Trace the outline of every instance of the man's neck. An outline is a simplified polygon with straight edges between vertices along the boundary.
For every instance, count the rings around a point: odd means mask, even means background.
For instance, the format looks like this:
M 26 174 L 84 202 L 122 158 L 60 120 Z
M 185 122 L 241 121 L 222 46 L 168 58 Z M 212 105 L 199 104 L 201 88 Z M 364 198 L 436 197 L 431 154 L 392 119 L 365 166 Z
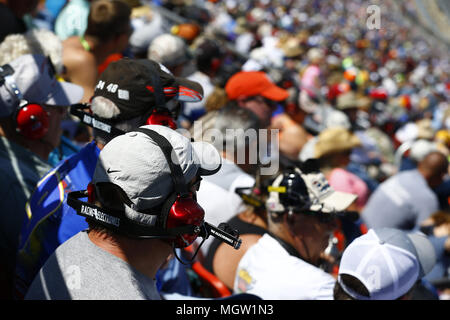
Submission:
M 166 263 L 171 251 L 171 249 L 169 245 L 157 239 L 133 239 L 119 235 L 110 236 L 103 233 L 91 230 L 88 234 L 90 240 L 101 249 L 115 256 L 129 264 L 143 274 L 153 279 L 154 279 L 159 268 Z
M 36 155 L 42 159 L 43 161 L 47 161 L 50 154 L 54 148 L 51 144 L 43 139 L 35 140 L 29 140 L 17 133 L 14 133 L 10 130 L 5 130 L 0 125 L 0 136 L 4 137 L 10 141 L 28 150 Z

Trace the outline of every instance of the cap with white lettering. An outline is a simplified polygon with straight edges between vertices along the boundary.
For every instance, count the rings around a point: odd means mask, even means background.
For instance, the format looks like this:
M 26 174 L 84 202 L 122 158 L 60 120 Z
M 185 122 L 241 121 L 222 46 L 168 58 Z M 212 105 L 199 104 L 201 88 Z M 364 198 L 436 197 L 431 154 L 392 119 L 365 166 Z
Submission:
M 135 59 L 123 58 L 123 59 L 110 63 L 103 73 L 101 74 L 95 90 L 93 98 L 101 96 L 111 100 L 118 108 L 120 112 L 118 115 L 112 115 L 107 116 L 100 114 L 101 108 L 96 109 L 95 103 L 92 107 L 92 111 L 99 116 L 105 118 L 114 117 L 110 120 L 119 121 L 126 120 L 146 114 L 153 110 L 159 104 L 164 104 L 173 99 L 185 102 L 197 102 L 203 100 L 203 88 L 199 83 L 182 78 L 174 77 L 165 67 L 154 61 L 146 59 Z M 164 93 L 161 102 L 158 102 L 157 89 Z

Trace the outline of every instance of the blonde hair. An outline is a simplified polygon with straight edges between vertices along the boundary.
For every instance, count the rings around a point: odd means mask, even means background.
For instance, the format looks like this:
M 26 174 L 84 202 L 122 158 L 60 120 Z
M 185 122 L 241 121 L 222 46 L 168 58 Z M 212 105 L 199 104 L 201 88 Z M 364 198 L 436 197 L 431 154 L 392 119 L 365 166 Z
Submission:
M 44 29 L 33 29 L 24 34 L 12 34 L 7 36 L 0 45 L 0 66 L 11 62 L 23 55 L 28 54 L 41 54 L 45 56 L 49 56 L 55 68 L 56 73 L 61 74 L 63 70 L 62 55 L 62 42 L 52 31 Z

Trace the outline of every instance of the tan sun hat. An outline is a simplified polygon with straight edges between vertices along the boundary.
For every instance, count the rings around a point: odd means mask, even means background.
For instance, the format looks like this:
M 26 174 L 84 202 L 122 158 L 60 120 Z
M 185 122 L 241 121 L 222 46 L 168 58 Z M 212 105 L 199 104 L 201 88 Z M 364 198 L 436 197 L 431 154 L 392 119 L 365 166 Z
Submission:
M 336 106 L 338 110 L 343 110 L 351 108 L 362 108 L 370 106 L 370 101 L 369 97 L 359 96 L 352 91 L 350 91 L 339 95 L 337 98 Z
M 353 148 L 361 146 L 361 142 L 359 138 L 348 130 L 344 128 L 340 127 L 335 127 L 326 129 L 319 134 L 318 139 L 315 145 L 315 157 L 320 158 L 326 155 L 332 154 L 337 152 L 341 152 L 353 149 Z

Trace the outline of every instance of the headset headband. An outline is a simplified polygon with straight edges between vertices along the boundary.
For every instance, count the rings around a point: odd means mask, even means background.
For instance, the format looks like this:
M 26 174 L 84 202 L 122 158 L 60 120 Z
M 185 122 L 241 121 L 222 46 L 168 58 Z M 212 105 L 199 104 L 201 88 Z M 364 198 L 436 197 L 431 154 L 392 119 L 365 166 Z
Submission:
M 177 193 L 181 195 L 185 195 L 189 193 L 184 176 L 184 175 L 180 166 L 172 161 L 172 157 L 176 158 L 175 160 L 179 163 L 176 155 L 173 151 L 173 147 L 167 139 L 158 133 L 152 130 L 145 128 L 139 128 L 133 131 L 135 131 L 143 133 L 150 137 L 159 146 L 163 153 L 169 166 L 171 173 L 172 180 L 174 185 L 174 188 Z
M 0 68 L 0 85 L 5 85 L 6 89 L 16 97 L 19 101 L 19 102 L 23 100 L 23 95 L 17 86 L 12 76 L 15 72 L 11 65 L 7 64 L 6 64 L 1 67 Z
M 125 132 L 115 127 L 112 123 L 93 114 L 82 111 L 82 110 L 90 107 L 86 104 L 75 104 L 70 106 L 70 114 L 74 115 L 80 119 L 83 123 L 89 126 L 102 131 L 106 133 L 114 136 L 118 136 L 126 133 Z
M 194 234 L 200 232 L 200 227 L 193 225 L 187 225 L 180 227 L 172 228 L 165 230 L 155 226 L 148 226 L 132 222 L 125 217 L 123 211 L 109 208 L 106 210 L 93 204 L 79 200 L 81 198 L 87 198 L 87 190 L 77 191 L 68 193 L 67 201 L 68 205 L 75 209 L 78 214 L 85 217 L 94 219 L 99 223 L 120 233 L 124 233 L 131 237 L 147 239 L 158 238 L 172 238 L 180 234 Z

